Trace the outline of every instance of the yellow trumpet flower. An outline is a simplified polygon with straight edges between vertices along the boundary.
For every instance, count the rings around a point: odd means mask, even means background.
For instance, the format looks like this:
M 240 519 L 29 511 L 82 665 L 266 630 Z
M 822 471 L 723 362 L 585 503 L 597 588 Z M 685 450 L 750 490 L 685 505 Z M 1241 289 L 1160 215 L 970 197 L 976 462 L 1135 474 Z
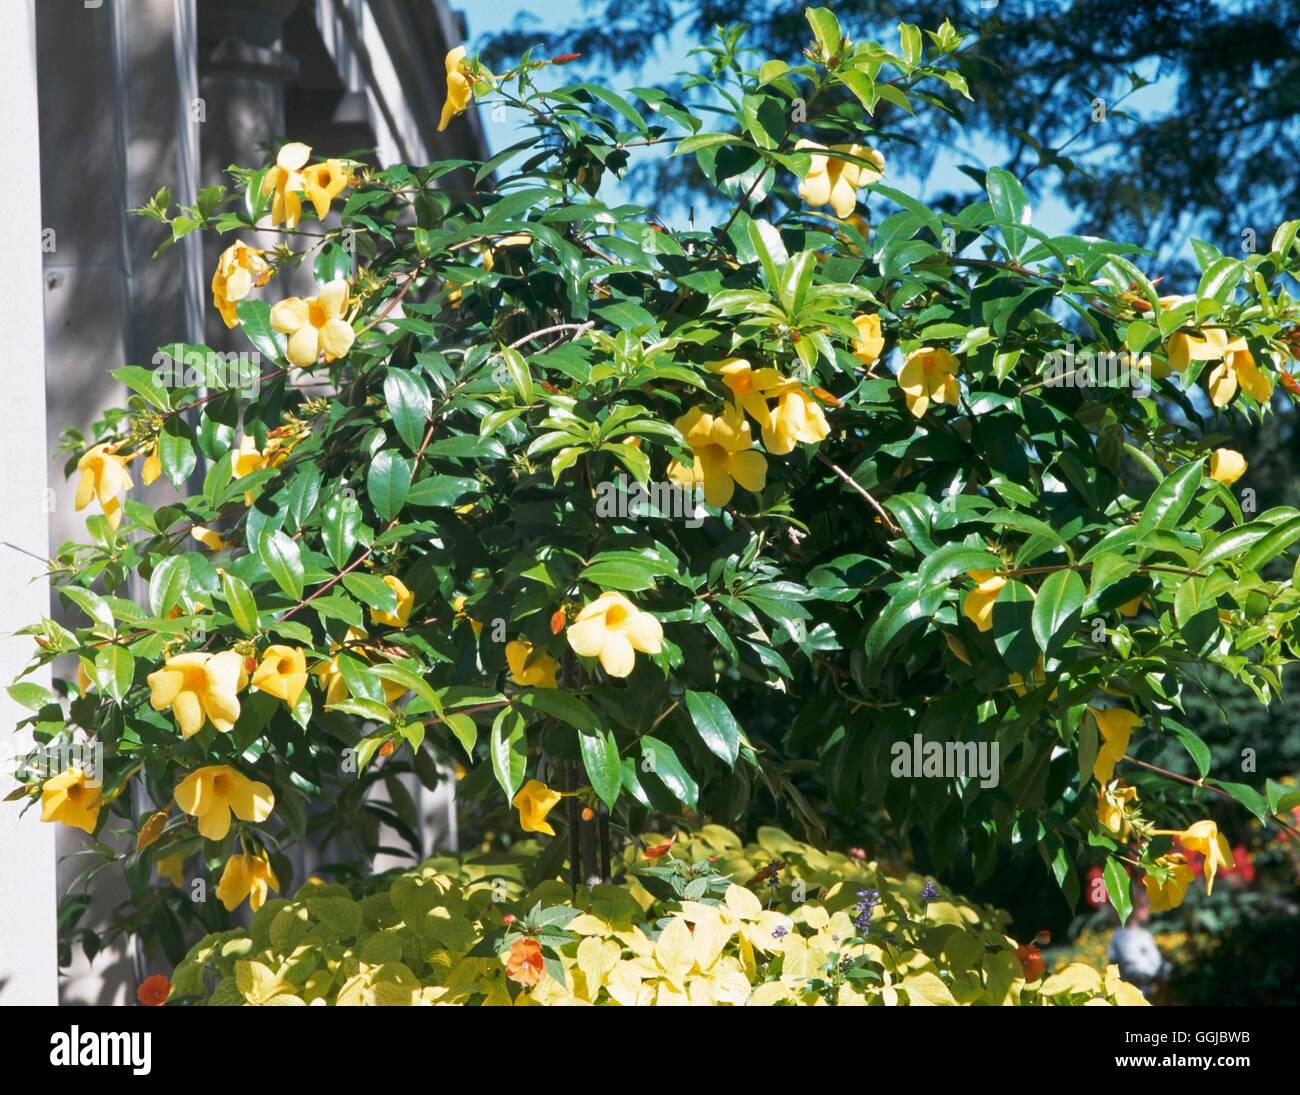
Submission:
M 188 739 L 201 730 L 206 717 L 219 732 L 230 732 L 241 712 L 237 693 L 247 679 L 242 656 L 233 650 L 216 654 L 193 652 L 171 657 L 165 663 L 164 667 L 148 675 L 147 680 L 151 690 L 150 703 L 158 711 L 171 707 L 184 737 Z
M 311 147 L 299 142 L 291 142 L 282 146 L 277 155 L 276 163 L 267 172 L 263 180 L 262 195 L 273 194 L 270 221 L 272 227 L 283 223 L 292 228 L 297 226 L 301 217 L 301 194 L 304 188 L 304 179 L 301 171 L 310 156 Z
M 1133 729 L 1141 724 L 1141 719 L 1136 713 L 1124 708 L 1099 709 L 1088 706 L 1087 711 L 1094 718 L 1102 740 L 1094 763 L 1093 774 L 1100 784 L 1105 785 L 1112 780 L 1116 763 L 1126 754 Z
M 1186 370 L 1192 361 L 1209 361 L 1222 359 L 1227 351 L 1229 342 L 1226 331 L 1221 328 L 1208 328 L 1198 336 L 1182 331 L 1175 331 L 1168 339 L 1168 364 L 1171 369 L 1180 373 Z M 1162 303 L 1166 300 L 1179 301 L 1184 298 L 1162 298 Z
M 513 799 L 512 803 L 519 811 L 521 829 L 526 832 L 536 832 L 555 837 L 555 831 L 546 819 L 550 811 L 560 800 L 563 796 L 540 781 L 534 779 L 526 782 Z
M 774 368 L 766 367 L 754 369 L 748 360 L 740 357 L 730 357 L 707 365 L 711 372 L 718 374 L 730 392 L 737 407 L 747 412 L 762 427 L 768 423 L 770 412 L 768 401 L 772 394 L 788 382 L 786 378 Z
M 399 578 L 393 575 L 383 575 L 383 582 L 396 593 L 397 603 L 395 612 L 389 612 L 372 608 L 371 613 L 372 620 L 375 624 L 397 628 L 406 628 L 414 603 L 414 595 Z
M 305 653 L 302 649 L 274 643 L 266 649 L 252 679 L 253 688 L 281 699 L 291 708 L 296 704 L 307 682 L 307 673 Z
M 273 306 L 270 315 L 271 327 L 289 336 L 285 357 L 293 364 L 306 368 L 315 364 L 323 351 L 326 363 L 345 356 L 355 341 L 355 333 L 347 317 L 348 287 L 346 280 L 339 278 L 321 287 L 318 296 L 309 298 L 289 297 Z
M 878 360 L 884 346 L 884 339 L 879 314 L 861 314 L 853 318 L 853 324 L 857 331 L 857 335 L 853 342 L 853 352 L 855 357 L 868 367 Z
M 215 894 L 228 911 L 233 911 L 247 898 L 253 912 L 258 911 L 264 903 L 269 890 L 278 892 L 280 884 L 267 858 L 259 855 L 237 854 L 231 856 L 227 863 Z
M 1130 828 L 1129 816 L 1132 811 L 1132 804 L 1136 802 L 1138 794 L 1137 788 L 1125 785 L 1117 780 L 1106 785 L 1099 791 L 1097 807 L 1097 817 L 1102 826 L 1121 839 L 1126 839 Z
M 157 442 L 155 441 L 144 450 L 145 459 L 141 467 L 141 481 L 147 487 L 157 480 L 162 473 L 162 466 L 158 451 Z
M 798 188 L 799 195 L 808 205 L 816 207 L 830 204 L 837 217 L 848 218 L 854 211 L 857 203 L 856 190 L 862 187 L 878 181 L 885 170 L 885 160 L 880 152 L 867 146 L 855 144 L 840 144 L 825 146 L 809 140 L 799 140 L 795 150 L 810 152 L 810 165 Z M 874 167 L 856 163 L 838 157 L 833 153 L 843 153 L 871 163 Z
M 119 526 L 122 513 L 122 504 L 119 497 L 132 487 L 132 481 L 126 468 L 127 458 L 117 455 L 107 443 L 93 446 L 78 460 L 77 469 L 81 474 L 75 498 L 75 510 L 80 511 L 88 505 L 92 497 L 98 498 L 105 516 L 113 529 Z
M 201 767 L 187 775 L 175 789 L 175 799 L 182 812 L 196 818 L 199 833 L 206 838 L 217 842 L 229 833 L 231 812 L 241 820 L 262 823 L 273 811 L 275 800 L 273 792 L 267 784 L 252 780 L 227 764 Z
M 70 767 L 63 772 L 46 780 L 41 788 L 41 822 L 59 822 L 82 830 L 89 834 L 94 832 L 102 800 L 100 780 L 90 777 L 81 767 Z
M 328 214 L 331 202 L 351 183 L 351 177 L 348 169 L 340 160 L 331 159 L 307 167 L 302 171 L 303 193 L 312 204 L 319 220 L 324 221 Z
M 963 615 L 981 631 L 991 630 L 993 606 L 1006 584 L 1007 579 L 993 571 L 982 569 L 975 569 L 968 572 L 968 577 L 976 583 L 976 588 L 968 593 L 963 603 Z
M 1187 864 L 1186 856 L 1178 853 L 1170 853 L 1157 859 L 1154 864 L 1165 872 L 1163 878 L 1150 872 L 1145 874 L 1142 881 L 1147 893 L 1152 914 L 1172 910 L 1182 904 L 1187 888 L 1194 879 L 1195 873 Z
M 1185 851 L 1201 853 L 1205 859 L 1204 866 L 1207 895 L 1211 893 L 1214 880 L 1219 868 L 1231 866 L 1233 862 L 1232 852 L 1226 838 L 1217 830 L 1217 824 L 1212 820 L 1206 819 L 1197 822 L 1182 831 L 1153 830 L 1156 835 L 1169 835 L 1175 837 Z
M 545 688 L 556 688 L 558 665 L 555 659 L 544 653 L 535 654 L 533 644 L 525 640 L 517 640 L 507 644 L 505 653 L 512 679 L 517 685 Z
M 1225 347 L 1223 359 L 1210 373 L 1207 384 L 1212 403 L 1216 407 L 1222 407 L 1231 402 L 1240 387 L 1260 404 L 1267 404 L 1272 396 L 1272 384 L 1259 369 L 1244 340 L 1238 338 Z
M 606 673 L 613 677 L 627 677 L 633 671 L 636 651 L 651 654 L 659 654 L 662 642 L 662 627 L 654 616 L 641 610 L 622 594 L 613 591 L 604 593 L 581 609 L 575 621 L 567 630 L 567 638 L 571 648 L 582 657 L 598 657 Z
M 236 303 L 245 298 L 252 288 L 264 285 L 271 278 L 271 266 L 263 257 L 265 251 L 250 246 L 241 241 L 237 241 L 222 252 L 212 279 L 211 286 L 214 304 L 229 329 L 238 326 Z
M 679 461 L 672 461 L 667 469 L 670 480 L 681 485 L 702 484 L 706 501 L 712 506 L 723 507 L 732 499 L 736 482 L 751 492 L 761 491 L 766 483 L 766 460 L 761 453 L 753 451 L 750 427 L 736 407 L 730 405 L 722 415 L 714 416 L 695 406 L 675 422 L 695 458 L 689 467 Z
M 355 339 L 355 333 L 347 318 L 348 296 L 348 282 L 340 278 L 322 286 L 318 295 L 311 298 L 288 297 L 271 308 L 270 321 L 274 329 L 289 336 L 286 357 L 293 364 L 303 367 L 314 365 L 323 351 L 325 360 L 329 362 L 347 354 Z
M 955 376 L 960 366 L 953 354 L 943 348 L 921 347 L 909 354 L 897 377 L 898 385 L 903 392 L 908 409 L 913 416 L 919 418 L 925 414 L 931 402 L 959 405 L 960 389 Z
M 464 61 L 466 51 L 464 46 L 457 46 L 446 54 L 445 65 L 447 88 L 447 97 L 442 110 L 438 131 L 443 132 L 450 123 L 452 119 L 465 111 L 473 99 L 476 79 L 469 67 Z
M 1209 476 L 1216 481 L 1225 485 L 1231 485 L 1241 478 L 1247 470 L 1248 464 L 1242 454 L 1234 450 L 1224 448 L 1220 448 L 1215 450 L 1211 456 L 1209 464 Z

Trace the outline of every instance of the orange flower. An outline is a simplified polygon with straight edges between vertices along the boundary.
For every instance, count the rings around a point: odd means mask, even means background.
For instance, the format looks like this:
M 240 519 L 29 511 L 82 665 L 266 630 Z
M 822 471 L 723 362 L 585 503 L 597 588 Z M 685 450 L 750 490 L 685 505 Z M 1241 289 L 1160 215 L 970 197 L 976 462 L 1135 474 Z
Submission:
M 665 842 L 645 848 L 645 856 L 647 860 L 654 861 L 666 854 L 674 845 L 676 837 L 676 832 Z
M 532 987 L 540 982 L 544 969 L 544 960 L 541 947 L 533 938 L 521 938 L 511 945 L 507 966 L 507 978 L 526 987 Z
M 1018 946 L 1016 956 L 1019 961 L 1026 980 L 1036 980 L 1042 977 L 1047 969 L 1037 946 L 1030 944 Z
M 166 1001 L 171 989 L 170 979 L 165 975 L 159 974 L 150 976 L 140 983 L 137 989 L 137 999 L 143 1006 L 162 1006 Z

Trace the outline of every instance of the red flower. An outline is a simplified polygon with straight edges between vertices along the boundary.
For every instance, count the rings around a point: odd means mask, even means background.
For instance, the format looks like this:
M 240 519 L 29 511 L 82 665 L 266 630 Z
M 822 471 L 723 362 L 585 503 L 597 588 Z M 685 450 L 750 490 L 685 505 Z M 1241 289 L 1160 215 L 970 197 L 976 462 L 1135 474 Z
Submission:
M 566 64 L 578 59 L 582 55 L 579 53 L 563 53 L 552 58 L 550 63 L 555 64 Z
M 847 853 L 849 857 L 857 861 L 865 861 L 867 857 L 865 850 L 858 847 L 850 847 Z
M 170 979 L 165 975 L 159 974 L 148 977 L 137 987 L 137 998 L 140 1004 L 147 1006 L 162 1006 L 166 1001 L 171 989 Z
M 540 981 L 544 970 L 544 960 L 541 947 L 533 938 L 521 938 L 511 945 L 507 966 L 507 978 L 526 987 L 534 986 Z
M 1256 873 L 1251 856 L 1244 845 L 1239 844 L 1232 848 L 1233 864 L 1231 868 L 1221 868 L 1220 873 L 1231 880 L 1234 885 L 1247 885 L 1255 881 Z
M 1018 946 L 1016 956 L 1020 963 L 1025 978 L 1032 981 L 1042 977 L 1047 969 L 1037 946 L 1030 944 Z

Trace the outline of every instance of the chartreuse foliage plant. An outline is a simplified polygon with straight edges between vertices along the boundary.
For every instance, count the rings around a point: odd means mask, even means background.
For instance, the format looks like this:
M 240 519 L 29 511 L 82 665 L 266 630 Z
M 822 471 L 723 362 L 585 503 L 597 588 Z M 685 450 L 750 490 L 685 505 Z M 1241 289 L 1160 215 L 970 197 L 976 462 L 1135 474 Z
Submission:
M 116 863 L 130 886 L 116 928 L 150 935 L 178 960 L 191 920 L 217 931 L 245 900 L 260 913 L 255 932 L 234 984 L 271 998 L 316 977 L 324 993 L 367 998 L 405 960 L 401 992 L 434 985 L 394 923 L 435 892 L 456 903 L 454 955 L 472 948 L 488 898 L 430 867 L 358 907 L 329 886 L 274 907 L 266 899 L 295 888 L 284 846 L 310 839 L 347 878 L 387 840 L 421 844 L 404 772 L 432 784 L 458 770 L 457 796 L 507 844 L 527 831 L 548 838 L 536 878 L 611 879 L 614 853 L 644 830 L 701 818 L 750 826 L 773 816 L 821 841 L 824 819 L 873 815 L 923 840 L 939 872 L 961 858 L 985 876 L 1003 849 L 1043 856 L 1072 902 L 1082 867 L 1102 866 L 1113 905 L 1126 917 L 1132 879 L 1167 907 L 1181 902 L 1198 851 L 1211 884 L 1227 845 L 1199 804 L 1210 790 L 1270 822 L 1295 796 L 1236 772 L 1210 772 L 1204 743 L 1180 721 L 1184 699 L 1211 665 L 1271 702 L 1297 639 L 1291 564 L 1300 510 L 1254 511 L 1247 461 L 1219 430 L 1296 390 L 1285 365 L 1295 338 L 1296 221 L 1281 225 L 1267 250 L 1235 257 L 1199 241 L 1200 281 L 1162 298 L 1138 248 L 1036 229 L 1021 183 L 1004 169 L 981 173 L 987 198 L 957 211 L 932 209 L 893 183 L 879 109 L 960 112 L 959 34 L 901 24 L 897 43 L 849 42 L 829 9 L 812 8 L 802 57 L 755 57 L 733 29 L 708 42 L 684 97 L 580 82 L 543 92 L 534 77 L 572 58 L 525 58 L 500 75 L 458 52 L 448 59 L 448 127 L 476 102 L 516 112 L 524 138 L 487 161 L 375 167 L 323 158 L 296 142 L 176 211 L 164 191 L 141 211 L 172 232 L 215 231 L 229 241 L 212 279 L 214 305 L 260 363 L 252 378 L 189 370 L 208 347 L 164 346 L 171 384 L 140 364 L 114 370 L 130 400 L 68 446 L 88 540 L 61 546 L 50 570 L 66 622 L 37 622 L 34 664 L 75 664 L 75 681 L 14 684 L 40 743 L 16 796 L 93 835 L 126 829 L 134 844 L 95 842 L 64 921 L 73 934 L 86 883 Z M 705 885 L 669 915 L 716 928 L 717 996 L 839 994 L 844 981 L 807 988 L 844 926 L 845 893 L 791 924 L 800 974 L 781 981 L 752 896 Z M 641 155 L 693 157 L 709 184 L 686 225 L 602 197 Z M 349 989 L 325 966 L 295 972 L 292 941 L 320 924 L 359 952 Z M 1146 768 L 1142 753 L 1173 737 L 1197 760 L 1200 778 L 1179 781 Z M 655 979 L 656 943 L 592 933 L 601 951 Z M 977 937 L 962 934 L 944 992 L 980 995 Z M 516 914 L 566 962 L 556 895 Z M 101 744 L 100 770 L 43 763 L 64 745 Z M 180 500 L 148 506 L 138 488 L 164 475 Z M 913 745 L 945 762 L 901 774 L 895 763 Z M 314 273 L 317 289 L 295 296 L 280 289 L 288 269 Z M 985 780 L 957 761 L 980 746 L 998 760 Z M 1005 998 L 1015 970 L 985 958 Z M 248 242 L 255 227 L 282 234 L 272 250 Z M 219 901 L 192 901 L 209 880 Z
M 272 898 L 254 915 L 251 928 L 214 933 L 199 942 L 176 968 L 169 1001 L 215 1005 L 827 1005 L 1143 1005 L 1145 999 L 1110 966 L 1103 971 L 1079 962 L 1047 978 L 1005 931 L 1005 914 L 944 894 L 920 876 L 890 877 L 875 864 L 816 849 L 775 828 L 761 828 L 757 843 L 746 845 L 721 826 L 709 825 L 628 857 L 622 881 L 573 890 L 559 878 L 528 886 L 540 848 L 524 843 L 509 853 L 438 857 L 381 882 L 378 890 L 358 900 L 346 886 L 311 880 L 290 899 Z

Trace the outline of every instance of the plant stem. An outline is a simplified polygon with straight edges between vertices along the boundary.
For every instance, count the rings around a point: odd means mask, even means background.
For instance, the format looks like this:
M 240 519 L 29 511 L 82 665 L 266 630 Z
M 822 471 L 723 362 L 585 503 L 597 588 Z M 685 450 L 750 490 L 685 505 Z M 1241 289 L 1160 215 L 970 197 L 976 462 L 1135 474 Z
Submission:
M 1152 772 L 1197 788 L 1207 790 L 1235 802 L 1237 801 L 1230 793 L 1220 788 L 1186 776 L 1133 757 L 1126 754 L 1122 759 Z M 1294 837 L 1300 840 L 1300 831 L 1277 818 L 1270 815 L 1269 820 L 1275 823 Z
M 874 496 L 858 483 L 846 472 L 823 454 L 818 452 L 818 459 L 835 473 L 842 480 L 862 496 L 873 508 L 894 537 L 901 537 L 903 534 L 901 529 Z

